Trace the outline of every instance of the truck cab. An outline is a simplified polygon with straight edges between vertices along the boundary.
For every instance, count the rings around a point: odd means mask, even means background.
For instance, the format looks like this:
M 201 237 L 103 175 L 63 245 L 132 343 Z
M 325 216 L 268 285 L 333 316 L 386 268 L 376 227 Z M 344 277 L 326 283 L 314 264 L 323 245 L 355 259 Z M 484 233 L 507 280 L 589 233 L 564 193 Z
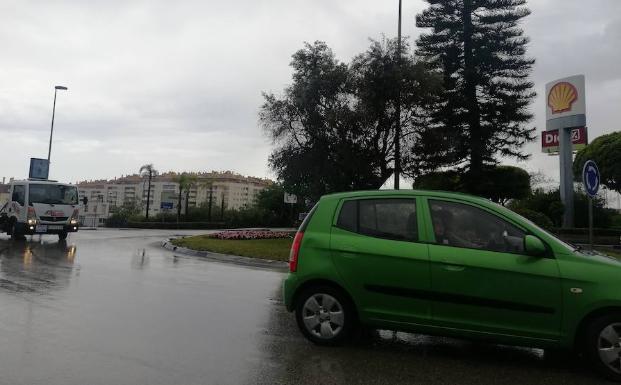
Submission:
M 76 186 L 48 180 L 29 179 L 20 181 L 11 181 L 9 189 L 9 200 L 0 210 L 0 229 L 10 235 L 15 239 L 23 239 L 25 235 L 42 234 L 57 234 L 60 240 L 65 240 L 70 232 L 77 232 L 79 227 L 78 221 L 79 211 L 78 190 Z

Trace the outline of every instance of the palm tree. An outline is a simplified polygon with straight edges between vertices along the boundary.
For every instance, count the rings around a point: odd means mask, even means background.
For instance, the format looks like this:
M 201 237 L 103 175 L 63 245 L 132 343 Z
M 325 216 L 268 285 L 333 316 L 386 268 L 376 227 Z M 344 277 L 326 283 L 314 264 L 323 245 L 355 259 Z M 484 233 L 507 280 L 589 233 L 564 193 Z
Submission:
M 188 185 L 190 181 L 189 175 L 185 173 L 177 175 L 173 177 L 173 181 L 179 185 L 178 199 L 177 206 L 177 222 L 181 221 L 180 220 L 181 214 L 181 207 L 182 195 L 184 191 L 188 191 L 189 189 Z M 186 205 L 186 211 L 187 207 Z M 187 215 L 187 210 L 186 214 Z
M 142 177 L 148 177 L 147 199 L 146 210 L 146 214 L 145 218 L 147 219 L 149 218 L 150 200 L 150 196 L 151 184 L 152 178 L 157 177 L 158 171 L 153 168 L 153 164 L 146 164 L 141 166 L 139 172 Z
M 185 206 L 185 210 L 186 220 L 189 213 L 189 200 L 190 190 L 195 187 L 196 187 L 198 180 L 198 179 L 197 175 L 191 174 L 187 175 L 185 190 L 186 195 Z
M 200 187 L 201 186 L 207 189 L 208 189 L 208 195 L 209 193 L 208 200 L 208 221 L 211 221 L 212 216 L 213 196 L 213 180 L 207 180 L 200 183 Z

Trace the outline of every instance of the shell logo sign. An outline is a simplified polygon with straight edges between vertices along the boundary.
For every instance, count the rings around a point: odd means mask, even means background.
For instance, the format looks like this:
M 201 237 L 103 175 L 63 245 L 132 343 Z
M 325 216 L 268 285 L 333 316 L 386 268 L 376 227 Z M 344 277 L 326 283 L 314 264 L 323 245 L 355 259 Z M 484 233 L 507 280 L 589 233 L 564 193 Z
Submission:
M 561 82 L 554 85 L 550 90 L 548 94 L 548 105 L 552 110 L 552 114 L 556 114 L 568 111 L 571 111 L 572 105 L 578 98 L 578 93 L 575 87 L 571 83 L 565 82 Z
M 547 108 L 546 109 L 546 119 L 549 120 L 577 115 L 585 115 L 585 80 L 583 75 L 576 75 L 551 82 L 546 85 Z

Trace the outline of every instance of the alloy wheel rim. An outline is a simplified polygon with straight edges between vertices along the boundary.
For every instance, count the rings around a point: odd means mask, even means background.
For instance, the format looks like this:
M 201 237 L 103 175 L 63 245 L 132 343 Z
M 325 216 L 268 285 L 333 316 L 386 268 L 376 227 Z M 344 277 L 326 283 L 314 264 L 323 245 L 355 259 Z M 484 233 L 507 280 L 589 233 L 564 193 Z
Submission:
M 302 317 L 306 328 L 310 333 L 316 337 L 323 339 L 330 339 L 336 337 L 342 330 L 344 323 L 344 313 L 342 305 L 333 296 L 323 293 L 318 293 L 309 297 L 304 304 Z
M 614 323 L 603 328 L 598 337 L 598 344 L 597 346 L 600 359 L 607 367 L 616 373 L 621 374 L 621 323 Z

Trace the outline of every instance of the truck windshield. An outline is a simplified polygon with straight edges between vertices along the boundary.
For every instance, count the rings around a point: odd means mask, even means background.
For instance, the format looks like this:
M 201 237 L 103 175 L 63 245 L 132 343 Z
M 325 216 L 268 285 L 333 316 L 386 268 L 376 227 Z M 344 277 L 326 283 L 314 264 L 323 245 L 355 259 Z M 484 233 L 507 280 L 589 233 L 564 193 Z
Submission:
M 29 203 L 65 204 L 74 205 L 78 203 L 78 192 L 75 186 L 47 184 L 30 184 L 29 189 Z

